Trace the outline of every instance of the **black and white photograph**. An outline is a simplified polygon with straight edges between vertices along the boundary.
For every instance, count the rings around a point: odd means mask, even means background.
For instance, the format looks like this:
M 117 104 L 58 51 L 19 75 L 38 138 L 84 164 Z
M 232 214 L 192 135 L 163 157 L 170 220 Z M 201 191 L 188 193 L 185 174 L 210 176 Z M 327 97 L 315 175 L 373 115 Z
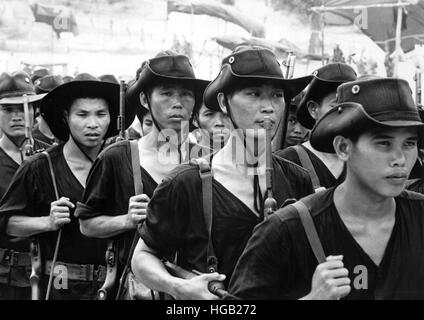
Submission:
M 288 300 L 424 300 L 424 111 L 422 93 L 424 77 L 424 0 L 0 0 L 0 301 L 76 300 L 140 300 L 156 318 L 224 318 L 231 315 L 250 316 L 265 315 L 265 301 Z

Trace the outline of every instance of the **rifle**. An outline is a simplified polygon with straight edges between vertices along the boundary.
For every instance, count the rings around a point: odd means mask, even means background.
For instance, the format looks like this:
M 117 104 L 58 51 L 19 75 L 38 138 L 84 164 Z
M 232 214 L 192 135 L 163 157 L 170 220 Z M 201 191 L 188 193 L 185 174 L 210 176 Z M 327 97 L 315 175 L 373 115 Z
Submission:
M 121 80 L 120 83 L 120 96 L 119 115 L 117 121 L 117 128 L 119 131 L 119 137 L 118 135 L 117 141 L 121 141 L 126 140 L 125 125 L 125 96 L 126 88 L 125 81 Z
M 116 240 L 109 240 L 107 245 L 107 249 L 105 255 L 106 264 L 107 270 L 105 281 L 102 286 L 97 292 L 96 297 L 97 300 L 106 300 L 108 297 L 108 293 L 111 292 L 117 278 L 117 267 L 116 244 Z
M 162 261 L 168 272 L 173 276 L 183 279 L 191 279 L 197 276 L 203 274 L 199 272 L 195 270 L 191 272 L 184 269 L 175 264 L 170 262 L 166 260 Z M 228 295 L 228 293 L 225 289 L 223 283 L 219 281 L 211 281 L 208 285 L 208 290 L 213 294 L 219 297 L 219 298 L 223 298 L 224 296 Z
M 415 99 L 416 104 L 419 109 L 422 109 L 422 75 L 421 71 L 419 67 L 418 68 L 417 66 L 416 71 L 414 78 L 415 82 L 416 82 Z
M 264 217 L 265 219 L 276 210 L 277 204 L 276 200 L 273 198 L 272 183 L 273 166 L 272 165 L 272 149 L 271 128 L 272 124 L 269 116 L 264 116 L 264 125 L 266 132 L 266 146 L 265 144 L 266 152 L 266 181 L 267 197 L 264 202 Z
M 40 248 L 38 240 L 36 237 L 33 237 L 30 242 L 31 269 L 32 268 L 30 277 L 31 293 L 31 300 L 40 300 L 40 291 L 39 284 L 42 265 L 41 267 L 41 259 Z
M 24 111 L 25 132 L 25 147 L 24 145 L 25 155 L 28 157 L 34 154 L 34 140 L 32 135 L 32 131 L 30 118 L 29 109 L 28 98 L 26 94 L 23 95 L 24 101 L 23 105 Z
M 282 64 L 286 67 L 286 71 L 285 78 L 288 79 L 292 78 L 294 74 L 294 72 L 296 57 L 292 52 L 289 52 L 286 61 Z M 284 115 L 282 121 L 282 132 L 281 136 L 282 136 L 281 146 L 276 147 L 279 148 L 284 146 L 287 130 L 287 123 L 289 112 L 289 106 L 290 102 L 287 98 L 286 101 L 286 106 L 284 111 Z
M 31 288 L 31 300 L 40 300 L 40 289 L 39 284 L 42 266 L 41 263 L 41 258 L 40 247 L 39 242 L 37 237 L 32 237 L 30 240 L 30 246 L 31 268 L 30 282 Z M 32 131 L 30 118 L 28 98 L 26 94 L 23 95 L 24 100 L 23 107 L 24 111 L 25 133 L 25 142 L 24 149 L 26 157 L 31 157 L 34 153 L 34 140 L 32 135 Z

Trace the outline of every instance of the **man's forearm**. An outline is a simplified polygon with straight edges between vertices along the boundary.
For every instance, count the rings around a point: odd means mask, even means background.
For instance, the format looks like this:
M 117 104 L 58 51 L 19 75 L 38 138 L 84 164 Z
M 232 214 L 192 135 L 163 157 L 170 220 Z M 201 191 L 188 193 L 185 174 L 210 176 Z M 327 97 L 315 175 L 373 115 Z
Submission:
M 29 237 L 41 233 L 52 231 L 49 221 L 49 216 L 36 217 L 20 216 L 11 216 L 9 219 L 6 232 L 9 235 L 15 237 Z
M 127 214 L 123 215 L 115 216 L 108 216 L 104 215 L 89 219 L 80 220 L 80 227 L 81 233 L 88 237 L 99 238 L 110 238 L 130 230 L 135 229 L 134 226 L 128 224 Z
M 174 297 L 178 297 L 178 288 L 182 285 L 185 280 L 183 279 L 177 278 L 169 274 L 161 260 L 153 253 L 142 249 L 142 240 L 140 240 L 134 252 L 132 260 L 132 270 L 135 276 L 142 281 L 144 285 L 153 290 L 170 294 Z

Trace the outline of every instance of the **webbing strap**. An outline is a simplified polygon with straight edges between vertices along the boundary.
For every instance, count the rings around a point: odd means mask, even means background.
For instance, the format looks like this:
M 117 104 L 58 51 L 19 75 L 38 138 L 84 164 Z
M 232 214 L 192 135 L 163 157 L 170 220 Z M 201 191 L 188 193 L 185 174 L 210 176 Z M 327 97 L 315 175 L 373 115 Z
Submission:
M 298 156 L 301 163 L 302 167 L 308 170 L 314 190 L 315 190 L 321 187 L 320 181 L 313 165 L 308 154 L 305 149 L 301 146 L 297 145 L 293 147 L 297 153 Z
M 309 210 L 305 204 L 305 203 L 301 201 L 297 201 L 297 202 L 291 205 L 296 209 L 298 213 L 305 231 L 307 238 L 317 260 L 319 264 L 320 264 L 326 261 L 325 254 L 314 223 Z
M 217 270 L 218 263 L 213 246 L 212 239 L 212 227 L 213 213 L 212 209 L 213 201 L 212 178 L 213 178 L 210 166 L 207 160 L 203 158 L 199 158 L 191 161 L 199 166 L 199 174 L 201 179 L 202 185 L 202 191 L 203 213 L 208 235 L 207 260 L 207 267 L 209 272 L 216 272 Z

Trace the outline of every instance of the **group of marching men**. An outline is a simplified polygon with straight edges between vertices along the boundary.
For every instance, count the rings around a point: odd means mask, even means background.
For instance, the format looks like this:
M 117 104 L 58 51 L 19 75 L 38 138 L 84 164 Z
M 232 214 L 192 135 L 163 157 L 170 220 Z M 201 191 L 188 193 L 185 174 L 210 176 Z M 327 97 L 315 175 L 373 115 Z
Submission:
M 339 63 L 327 64 L 305 77 L 286 79 L 274 53 L 264 48 L 242 46 L 223 59 L 219 74 L 212 82 L 196 78 L 189 58 L 171 51 L 165 51 L 144 62 L 126 88 L 124 109 L 119 84 L 82 73 L 66 83 L 61 77 L 47 75 L 34 81 L 24 71 L 0 76 L 0 299 L 96 299 L 266 299 L 424 299 L 424 203 L 421 160 L 418 153 L 423 141 L 423 123 L 407 82 L 401 79 L 367 76 L 359 78 L 349 65 Z M 125 117 L 126 130 L 137 114 L 139 129 L 122 135 L 116 118 Z M 272 150 L 270 140 L 280 134 L 282 125 L 286 136 L 283 150 Z M 38 125 L 31 136 L 27 130 L 34 122 L 36 109 L 40 111 Z M 34 271 L 37 260 L 41 266 Z

